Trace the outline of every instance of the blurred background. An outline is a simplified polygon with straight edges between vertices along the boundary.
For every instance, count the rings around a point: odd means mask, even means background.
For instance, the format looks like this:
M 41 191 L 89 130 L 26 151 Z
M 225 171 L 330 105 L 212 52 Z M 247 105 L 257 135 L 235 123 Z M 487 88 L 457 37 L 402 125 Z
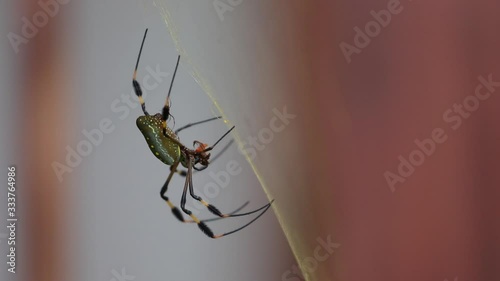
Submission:
M 284 235 L 271 209 L 245 231 L 217 240 L 208 239 L 194 224 L 180 224 L 160 197 L 159 192 L 169 173 L 169 168 L 155 158 L 134 122 L 142 113 L 132 88 L 132 75 L 145 28 L 149 27 L 149 34 L 144 47 L 138 78 L 143 88 L 148 111 L 153 114 L 163 107 L 177 58 L 178 52 L 160 12 L 152 3 L 133 1 L 124 2 L 80 1 L 57 2 L 43 1 L 55 15 L 26 43 L 19 44 L 17 54 L 6 35 L 12 32 L 23 35 L 23 17 L 32 21 L 33 15 L 44 10 L 38 2 L 2 2 L 2 63 L 2 162 L 5 168 L 2 178 L 7 183 L 7 165 L 17 165 L 19 220 L 16 275 L 6 272 L 7 239 L 1 239 L 2 280 L 183 280 L 274 280 L 295 263 Z M 260 207 L 269 201 L 251 167 L 233 144 L 210 168 L 193 176 L 195 187 L 199 194 L 225 212 L 230 212 L 250 200 L 244 211 Z M 216 107 L 190 74 L 190 69 L 182 57 L 173 88 L 171 103 L 176 128 L 218 115 Z M 229 129 L 229 125 L 219 120 L 183 131 L 180 136 L 183 142 L 190 147 L 194 139 L 212 144 Z M 209 224 L 215 233 L 222 233 L 241 226 L 254 216 Z M 178 207 L 185 179 L 175 175 L 167 194 Z M 201 219 L 213 216 L 193 202 L 187 204 Z M 7 222 L 6 190 L 1 196 L 2 222 Z M 236 173 L 227 180 L 220 173 L 228 174 L 227 163 L 237 163 Z M 227 138 L 218 148 L 224 148 Z M 0 233 L 8 234 L 3 226 Z M 49 5 L 56 2 L 58 8 Z
M 17 274 L 7 272 L 6 262 L 2 262 L 1 280 L 326 280 L 500 280 L 499 164 L 500 54 L 498 2 L 406 0 L 346 1 L 282 1 L 209 0 L 202 3 L 175 0 L 115 1 L 0 1 L 0 58 L 1 112 L 0 155 L 4 169 L 0 181 L 7 184 L 7 166 L 17 166 Z M 168 168 L 153 157 L 134 121 L 142 113 L 130 87 L 133 70 L 145 27 L 149 29 L 137 77 L 143 88 L 149 113 L 161 111 L 178 54 L 182 56 L 171 98 L 175 127 L 221 114 L 225 119 L 183 131 L 180 138 L 188 146 L 195 140 L 213 143 L 232 125 L 237 125 L 231 136 L 237 141 L 210 168 L 193 176 L 196 189 L 223 211 L 231 212 L 249 199 L 248 211 L 275 199 L 272 209 L 244 231 L 218 240 L 210 240 L 193 225 L 179 224 L 158 194 L 168 174 Z M 216 233 L 232 229 L 249 221 L 251 217 L 211 223 Z M 175 176 L 167 195 L 178 205 L 184 179 Z M 6 261 L 8 228 L 0 228 L 0 259 Z M 0 219 L 7 225 L 7 199 L 0 200 Z M 195 204 L 187 203 L 201 217 L 211 217 Z

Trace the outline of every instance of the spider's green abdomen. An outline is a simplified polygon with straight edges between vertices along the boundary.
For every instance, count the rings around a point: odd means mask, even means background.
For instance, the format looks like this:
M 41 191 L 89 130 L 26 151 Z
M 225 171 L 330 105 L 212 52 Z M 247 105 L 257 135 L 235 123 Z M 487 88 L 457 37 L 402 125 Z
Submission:
M 181 155 L 179 146 L 174 142 L 168 138 L 163 135 L 161 115 L 157 116 L 157 115 L 152 116 L 148 115 L 146 116 L 141 116 L 137 118 L 136 123 L 139 129 L 145 138 L 148 145 L 152 152 L 159 160 L 168 165 L 171 165 L 179 160 Z M 176 140 L 179 138 L 167 127 L 166 132 L 169 136 Z

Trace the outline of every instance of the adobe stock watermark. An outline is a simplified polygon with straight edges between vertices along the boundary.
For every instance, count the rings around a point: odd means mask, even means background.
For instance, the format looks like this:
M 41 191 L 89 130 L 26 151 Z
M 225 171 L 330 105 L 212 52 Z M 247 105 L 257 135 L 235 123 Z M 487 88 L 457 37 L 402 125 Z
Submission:
M 428 157 L 431 157 L 436 151 L 438 146 L 446 142 L 449 138 L 444 128 L 438 127 L 432 130 L 429 137 L 422 140 L 416 139 L 414 141 L 416 148 L 409 153 L 407 157 L 400 155 L 398 157 L 399 163 L 397 167 L 397 173 L 387 170 L 383 175 L 392 193 L 396 191 L 396 184 L 405 182 L 415 171 L 417 167 L 422 165 Z M 465 119 L 470 118 L 473 112 L 478 110 L 481 103 L 490 98 L 500 85 L 500 82 L 493 81 L 493 75 L 489 74 L 486 78 L 482 76 L 478 77 L 479 82 L 475 88 L 474 94 L 469 95 L 459 104 L 455 103 L 452 107 L 446 109 L 442 115 L 443 121 L 454 131 L 458 130 L 462 125 Z
M 135 280 L 136 277 L 132 275 L 127 274 L 125 268 L 123 268 L 122 267 L 121 272 L 116 271 L 115 269 L 111 270 L 111 273 L 114 277 L 109 280 L 111 281 L 130 281 Z
M 285 106 L 280 110 L 274 107 L 272 111 L 274 116 L 269 121 L 268 126 L 260 129 L 255 136 L 251 136 L 247 137 L 247 142 L 243 141 L 239 151 L 241 154 L 246 155 L 253 161 L 257 156 L 257 151 L 263 151 L 269 143 L 273 141 L 275 135 L 281 132 L 289 125 L 291 120 L 295 119 L 297 115 L 289 113 L 287 107 Z M 205 183 L 201 192 L 195 188 L 195 193 L 203 198 L 214 199 L 220 194 L 221 189 L 224 189 L 229 186 L 232 177 L 239 175 L 243 170 L 242 165 L 237 161 L 231 160 L 226 163 L 225 169 L 217 172 L 209 171 L 209 175 L 212 180 Z M 194 210 L 191 206 L 187 207 L 196 215 L 201 211 L 205 211 L 206 207 L 200 204 L 195 204 Z
M 84 129 L 81 131 L 83 138 L 78 142 L 74 148 L 68 145 L 65 148 L 66 151 L 65 162 L 61 163 L 57 161 L 52 162 L 51 165 L 59 182 L 63 182 L 63 175 L 71 172 L 82 163 L 83 159 L 91 154 L 95 147 L 99 146 L 103 141 L 106 135 L 114 131 L 116 127 L 111 118 L 106 117 L 101 119 L 98 124 L 97 128 L 89 130 Z M 120 120 L 125 120 L 130 114 L 133 109 L 137 108 L 140 104 L 133 88 L 129 94 L 123 94 L 118 98 L 114 99 L 110 105 L 110 109 L 116 116 Z M 146 100 L 148 92 L 158 88 L 165 78 L 169 77 L 169 73 L 161 71 L 158 64 L 155 69 L 148 66 L 145 69 L 147 73 L 142 78 L 141 83 L 143 90 L 143 96 Z
M 218 16 L 221 22 L 224 20 L 224 13 L 228 12 L 232 12 L 235 8 L 241 4 L 242 4 L 243 0 L 213 0 L 213 5 Z
M 297 265 L 293 265 L 290 270 L 285 271 L 282 275 L 281 278 L 282 281 L 296 281 L 305 280 L 307 276 L 317 270 L 319 264 L 327 260 L 334 252 L 337 249 L 342 245 L 337 243 L 332 242 L 330 234 L 325 239 L 319 237 L 315 239 L 319 245 L 314 248 L 312 255 L 303 259 L 299 263 L 299 268 Z
M 35 37 L 38 33 L 40 28 L 45 27 L 49 22 L 49 18 L 53 18 L 59 13 L 61 5 L 67 5 L 71 0 L 41 0 L 37 2 L 40 9 L 32 15 L 30 20 L 26 17 L 22 17 L 21 20 L 23 24 L 21 30 L 21 35 L 13 32 L 8 32 L 7 37 L 12 47 L 16 54 L 19 52 L 19 46 L 22 44 L 27 44 L 29 40 Z
M 354 27 L 355 34 L 353 40 L 354 46 L 343 41 L 339 45 L 340 49 L 348 63 L 351 63 L 353 54 L 360 54 L 362 50 L 370 44 L 372 39 L 376 37 L 381 33 L 382 29 L 387 27 L 391 23 L 393 14 L 394 15 L 400 14 L 404 9 L 399 0 L 389 0 L 387 4 L 387 9 L 383 9 L 377 12 L 373 10 L 369 11 L 373 19 L 365 24 L 364 30 L 357 26 Z
M 272 109 L 274 116 L 270 120 L 267 127 L 260 129 L 256 136 L 251 136 L 247 137 L 247 141 L 243 141 L 240 147 L 242 153 L 247 156 L 253 161 L 257 156 L 257 151 L 263 151 L 266 147 L 266 145 L 272 142 L 274 138 L 274 134 L 277 133 L 282 132 L 290 122 L 292 120 L 296 118 L 296 115 L 288 113 L 286 105 L 280 112 L 277 108 Z

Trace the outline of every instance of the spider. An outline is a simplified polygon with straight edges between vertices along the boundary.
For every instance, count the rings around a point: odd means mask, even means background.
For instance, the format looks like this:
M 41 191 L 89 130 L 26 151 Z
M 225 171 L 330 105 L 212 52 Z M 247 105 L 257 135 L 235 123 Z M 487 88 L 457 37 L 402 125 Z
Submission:
M 180 56 L 178 56 L 177 61 L 165 103 L 161 113 L 151 115 L 147 112 L 140 85 L 136 79 L 138 66 L 148 29 L 146 29 L 141 45 L 135 68 L 133 75 L 133 87 L 141 105 L 144 115 L 138 117 L 136 123 L 152 152 L 159 160 L 170 167 L 170 172 L 160 192 L 160 196 L 168 205 L 177 219 L 185 223 L 196 223 L 202 232 L 212 239 L 220 238 L 239 231 L 248 226 L 255 221 L 269 209 L 274 200 L 263 206 L 262 207 L 246 213 L 236 213 L 245 206 L 248 202 L 233 212 L 228 214 L 223 213 L 217 208 L 203 199 L 194 192 L 192 175 L 194 171 L 201 171 L 207 168 L 210 163 L 210 153 L 218 143 L 234 129 L 234 126 L 230 129 L 211 146 L 199 141 L 194 141 L 193 145 L 195 149 L 188 148 L 179 141 L 178 133 L 187 128 L 222 118 L 221 116 L 208 119 L 193 123 L 188 124 L 174 131 L 166 125 L 169 117 L 173 117 L 170 113 L 170 96 L 172 87 L 179 64 Z M 249 222 L 241 227 L 221 234 L 214 234 L 205 222 L 231 217 L 236 217 L 249 215 L 260 211 L 263 210 L 259 215 Z M 186 178 L 180 204 L 182 211 L 186 214 L 191 217 L 191 220 L 186 220 L 181 212 L 169 199 L 166 195 L 167 188 L 175 172 Z M 186 208 L 186 200 L 188 189 L 192 198 L 198 201 L 206 207 L 209 211 L 217 216 L 216 218 L 201 220 L 194 215 L 191 211 Z M 231 141 L 213 160 L 222 154 L 232 142 Z M 188 171 L 178 169 L 180 163 Z

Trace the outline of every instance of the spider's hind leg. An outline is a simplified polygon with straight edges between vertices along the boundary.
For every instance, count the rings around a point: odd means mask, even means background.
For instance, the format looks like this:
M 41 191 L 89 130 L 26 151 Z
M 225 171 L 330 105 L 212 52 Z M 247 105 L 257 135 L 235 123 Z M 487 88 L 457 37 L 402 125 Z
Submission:
M 245 228 L 251 224 L 259 218 L 268 210 L 272 203 L 272 202 L 257 210 L 251 212 L 245 213 L 248 214 L 253 213 L 259 210 L 264 209 L 259 215 L 243 226 L 231 231 L 216 235 L 213 232 L 205 223 L 192 214 L 192 212 L 185 207 L 186 203 L 186 199 L 188 188 L 192 189 L 192 172 L 193 158 L 191 155 L 188 164 L 188 170 L 185 183 L 181 200 L 181 209 L 193 219 L 193 221 L 197 224 L 201 231 L 211 238 L 220 238 L 239 231 Z M 228 216 L 233 216 L 246 215 L 244 214 L 238 214 L 234 215 L 225 215 Z

